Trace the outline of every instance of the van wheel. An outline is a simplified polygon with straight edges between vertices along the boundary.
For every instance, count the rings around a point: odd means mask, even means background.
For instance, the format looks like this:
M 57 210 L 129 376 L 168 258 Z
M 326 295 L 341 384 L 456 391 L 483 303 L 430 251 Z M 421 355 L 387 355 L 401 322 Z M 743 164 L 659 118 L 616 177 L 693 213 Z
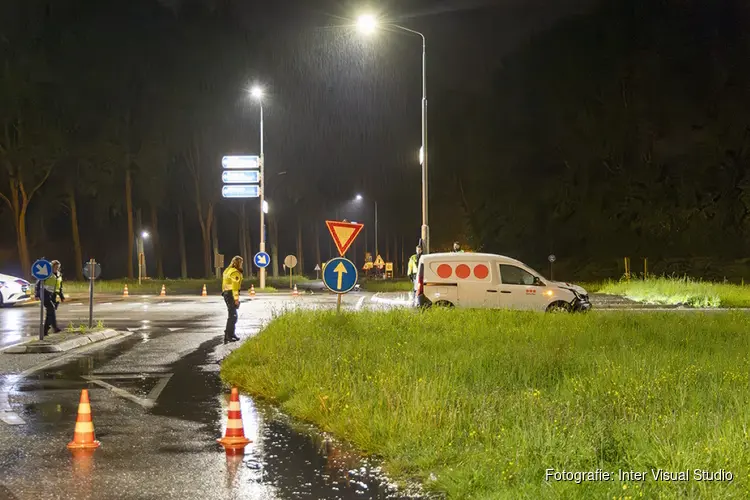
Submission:
M 455 305 L 448 301 L 441 300 L 434 303 L 435 308 L 436 307 L 443 308 L 453 308 L 454 306 Z
M 573 311 L 569 303 L 561 301 L 551 303 L 547 308 L 545 312 L 552 313 L 563 313 L 563 312 L 567 313 Z

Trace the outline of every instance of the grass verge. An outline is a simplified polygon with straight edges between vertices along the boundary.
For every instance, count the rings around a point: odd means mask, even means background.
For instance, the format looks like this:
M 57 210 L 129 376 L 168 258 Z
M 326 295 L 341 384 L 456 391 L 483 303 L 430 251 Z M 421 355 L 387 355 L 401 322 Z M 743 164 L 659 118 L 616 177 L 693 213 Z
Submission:
M 221 280 L 211 279 L 190 279 L 168 280 L 150 279 L 144 281 L 139 285 L 137 280 L 97 280 L 95 284 L 95 291 L 97 292 L 121 294 L 126 284 L 130 295 L 158 295 L 161 291 L 162 284 L 166 287 L 166 294 L 191 294 L 200 295 L 204 284 L 206 285 L 207 293 L 211 295 L 217 295 L 221 293 Z M 257 293 L 271 293 L 276 292 L 280 289 L 289 289 L 289 278 L 266 278 L 266 288 L 260 290 L 258 277 L 243 280 L 243 294 L 247 291 L 252 283 L 255 287 Z M 89 288 L 89 282 L 65 281 L 64 286 L 64 291 L 70 293 L 87 293 Z M 307 283 L 308 279 L 294 277 L 294 284 Z
M 600 293 L 620 295 L 635 301 L 649 304 L 670 305 L 684 305 L 692 307 L 750 307 L 750 288 L 742 285 L 708 282 L 686 278 L 659 277 L 644 280 L 616 281 L 605 282 L 595 289 Z
M 422 313 L 399 310 L 386 313 L 294 312 L 275 318 L 262 332 L 231 354 L 222 364 L 222 379 L 253 395 L 272 400 L 289 413 L 349 441 L 365 452 L 383 457 L 386 469 L 395 479 L 415 478 L 432 490 L 446 492 L 450 498 L 750 498 L 749 486 L 750 362 L 750 316 L 741 313 L 547 315 L 525 312 L 470 310 L 438 310 Z M 652 468 L 674 471 L 699 469 L 732 471 L 734 482 L 656 482 L 651 476 Z M 591 472 L 599 468 L 616 475 L 610 482 L 545 482 L 545 469 Z M 646 481 L 625 483 L 616 476 L 619 470 L 649 471 Z
M 406 280 L 361 280 L 362 288 L 367 291 L 376 293 L 399 292 L 407 292 L 413 290 L 413 282 Z

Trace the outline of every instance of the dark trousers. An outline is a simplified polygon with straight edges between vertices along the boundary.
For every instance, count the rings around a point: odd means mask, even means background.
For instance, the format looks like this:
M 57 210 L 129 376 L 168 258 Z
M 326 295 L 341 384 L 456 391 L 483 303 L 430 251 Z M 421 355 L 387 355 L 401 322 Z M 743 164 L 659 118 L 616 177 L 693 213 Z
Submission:
M 227 308 L 228 314 L 224 337 L 225 341 L 235 336 L 235 329 L 238 317 L 237 308 L 233 295 L 232 291 L 227 291 L 222 294 L 224 298 Z
M 50 328 L 56 331 L 59 329 L 57 324 L 56 315 L 56 306 L 53 294 L 46 291 L 44 293 L 44 306 L 46 310 L 46 316 L 44 325 L 44 329 L 45 335 L 49 332 Z

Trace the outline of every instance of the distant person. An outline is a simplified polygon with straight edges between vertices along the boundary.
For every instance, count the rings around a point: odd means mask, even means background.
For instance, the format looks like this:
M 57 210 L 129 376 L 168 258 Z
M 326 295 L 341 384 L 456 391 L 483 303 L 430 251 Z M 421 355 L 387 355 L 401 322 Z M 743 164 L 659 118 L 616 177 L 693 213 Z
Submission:
M 418 269 L 419 258 L 421 257 L 422 253 L 422 246 L 417 246 L 415 251 L 417 252 L 411 256 L 408 262 L 407 275 L 410 280 L 413 281 L 415 280 Z
M 458 243 L 457 241 L 453 243 L 453 248 L 452 253 L 462 253 L 465 251 L 461 249 L 459 242 Z
M 61 266 L 58 260 L 51 261 L 52 269 L 52 273 L 46 280 L 38 280 L 35 291 L 35 296 L 43 302 L 46 312 L 46 316 L 44 324 L 44 336 L 48 335 L 51 328 L 55 334 L 61 331 L 58 326 L 56 318 L 56 310 L 60 302 L 65 302 L 62 284 L 62 279 Z
M 238 315 L 237 311 L 240 304 L 240 292 L 243 279 L 243 259 L 239 255 L 232 258 L 229 266 L 225 270 L 223 274 L 222 291 L 222 295 L 225 301 L 227 307 L 228 315 L 224 336 L 224 344 L 241 340 L 236 336 L 235 331 Z

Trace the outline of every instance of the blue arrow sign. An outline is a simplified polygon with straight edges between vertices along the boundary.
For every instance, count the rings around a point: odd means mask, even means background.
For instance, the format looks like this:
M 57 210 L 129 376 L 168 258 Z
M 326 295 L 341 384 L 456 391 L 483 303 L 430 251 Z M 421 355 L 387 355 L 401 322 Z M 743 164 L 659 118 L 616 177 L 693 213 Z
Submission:
M 223 198 L 255 198 L 259 197 L 259 185 L 224 185 L 222 189 L 222 194 Z
M 258 156 L 224 156 L 222 159 L 222 167 L 226 169 L 258 169 L 260 168 Z
M 358 278 L 358 273 L 355 264 L 347 259 L 341 257 L 330 260 L 324 267 L 323 280 L 327 288 L 333 292 L 342 294 L 351 291 L 356 285 Z
M 228 170 L 222 172 L 222 181 L 226 184 L 248 184 L 259 183 L 259 170 Z
M 267 268 L 270 264 L 270 257 L 268 253 L 264 252 L 260 252 L 254 255 L 254 261 L 255 265 L 259 268 Z
M 32 264 L 31 275 L 38 280 L 45 280 L 51 276 L 52 272 L 52 266 L 50 262 L 43 259 L 39 259 Z

